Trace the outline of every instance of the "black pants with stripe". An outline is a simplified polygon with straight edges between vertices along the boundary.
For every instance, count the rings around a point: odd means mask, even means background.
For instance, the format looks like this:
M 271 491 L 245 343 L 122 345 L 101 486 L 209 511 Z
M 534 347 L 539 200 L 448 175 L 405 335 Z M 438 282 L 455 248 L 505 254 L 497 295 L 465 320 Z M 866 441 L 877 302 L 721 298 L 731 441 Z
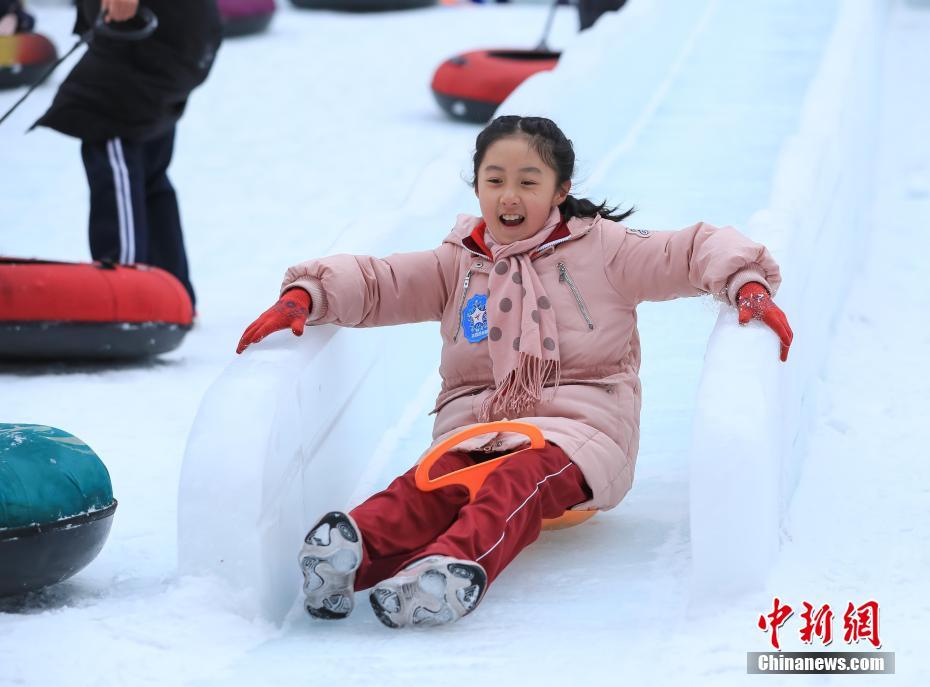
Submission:
M 166 135 L 143 142 L 116 138 L 101 142 L 83 142 L 81 151 L 90 189 L 89 239 L 93 259 L 110 261 L 122 264 L 142 263 L 162 268 L 178 278 L 195 302 L 194 290 L 190 282 L 176 193 L 166 173 L 173 151 L 175 132 L 173 128 Z

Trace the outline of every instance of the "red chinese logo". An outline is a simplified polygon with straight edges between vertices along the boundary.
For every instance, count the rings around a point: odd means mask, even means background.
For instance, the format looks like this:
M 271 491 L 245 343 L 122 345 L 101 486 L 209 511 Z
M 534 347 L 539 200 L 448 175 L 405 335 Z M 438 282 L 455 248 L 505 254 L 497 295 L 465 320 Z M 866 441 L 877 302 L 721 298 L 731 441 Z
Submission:
M 832 629 L 833 613 L 828 604 L 824 604 L 821 608 L 814 613 L 812 605 L 805 601 L 803 604 L 805 611 L 800 615 L 804 621 L 804 625 L 800 632 L 801 641 L 810 644 L 814 636 L 819 637 L 823 645 L 829 645 L 832 641 Z
M 862 640 L 867 640 L 876 648 L 880 648 L 881 644 L 879 637 L 879 604 L 873 599 L 857 607 L 850 601 L 843 616 L 844 628 L 844 641 L 848 644 L 856 643 Z M 825 647 L 832 642 L 833 621 L 834 615 L 828 603 L 816 608 L 811 602 L 803 601 L 803 611 L 800 615 L 803 625 L 800 630 L 800 638 L 803 643 L 811 644 L 817 637 Z M 778 597 L 774 597 L 772 612 L 758 616 L 758 627 L 762 630 L 770 633 L 771 644 L 777 651 L 781 649 L 778 637 L 778 631 L 794 613 L 790 605 L 782 603 Z
M 758 622 L 758 627 L 764 631 L 771 630 L 771 642 L 775 649 L 780 649 L 777 633 L 778 629 L 782 626 L 793 613 L 793 609 L 787 605 L 782 605 L 778 597 L 774 597 L 773 611 L 766 615 L 760 615 Z
M 844 616 L 844 641 L 848 643 L 856 643 L 863 639 L 868 640 L 875 648 L 879 648 L 881 644 L 878 633 L 879 620 L 878 619 L 879 611 L 878 602 L 871 600 L 856 608 L 850 601 Z

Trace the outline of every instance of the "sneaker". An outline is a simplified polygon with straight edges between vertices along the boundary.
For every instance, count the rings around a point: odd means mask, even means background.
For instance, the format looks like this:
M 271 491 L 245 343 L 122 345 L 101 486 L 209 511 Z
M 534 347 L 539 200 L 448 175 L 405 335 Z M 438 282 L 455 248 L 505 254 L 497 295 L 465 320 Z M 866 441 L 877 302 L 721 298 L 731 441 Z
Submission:
M 473 611 L 480 601 L 487 586 L 487 576 L 482 566 L 476 562 L 456 559 L 448 556 L 434 555 L 413 563 L 395 576 L 380 583 L 372 589 L 369 598 L 372 607 L 379 620 L 388 627 L 398 628 L 410 625 L 416 627 L 434 626 L 453 622 Z
M 306 596 L 305 609 L 313 617 L 327 619 L 345 618 L 354 609 L 354 588 L 355 574 L 361 564 L 362 556 L 361 534 L 353 519 L 346 513 L 335 511 L 326 514 L 307 534 L 299 556 L 299 562 L 304 578 L 303 590 Z

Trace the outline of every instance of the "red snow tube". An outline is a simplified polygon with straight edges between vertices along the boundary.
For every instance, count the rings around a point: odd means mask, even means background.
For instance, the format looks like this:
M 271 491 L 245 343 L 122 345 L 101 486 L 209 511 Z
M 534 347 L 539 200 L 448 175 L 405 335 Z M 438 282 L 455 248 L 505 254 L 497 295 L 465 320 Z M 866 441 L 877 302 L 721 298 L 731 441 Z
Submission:
M 484 123 L 490 120 L 498 106 L 526 79 L 539 72 L 552 70 L 556 65 L 561 53 L 542 50 L 481 50 L 464 53 L 447 60 L 437 69 L 432 82 L 433 93 L 440 107 L 454 118 L 477 123 Z
M 223 32 L 225 37 L 236 37 L 260 32 L 266 29 L 270 23 L 275 9 L 275 0 L 219 0 L 218 5 L 223 24 Z
M 140 265 L 115 265 L 107 263 L 68 263 L 0 257 L 0 359 L 129 359 L 164 353 L 177 347 L 192 324 L 192 304 L 184 288 L 176 278 L 161 269 Z
M 38 80 L 49 66 L 57 59 L 57 53 L 53 44 L 45 36 L 35 33 L 24 33 L 10 36 L 0 36 L 0 89 L 14 88 L 25 85 L 30 85 Z

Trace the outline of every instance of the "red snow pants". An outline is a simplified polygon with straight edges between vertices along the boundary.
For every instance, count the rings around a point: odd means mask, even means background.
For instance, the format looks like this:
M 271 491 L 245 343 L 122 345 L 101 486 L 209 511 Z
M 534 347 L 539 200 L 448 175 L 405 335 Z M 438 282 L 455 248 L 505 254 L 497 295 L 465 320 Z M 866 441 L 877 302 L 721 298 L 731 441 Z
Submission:
M 413 561 L 437 554 L 478 562 L 484 567 L 490 582 L 527 546 L 539 537 L 543 518 L 555 518 L 571 507 L 589 499 L 592 495 L 580 470 L 558 446 L 548 443 L 540 449 L 530 449 L 505 461 L 488 476 L 471 503 L 465 486 L 449 486 L 427 492 L 419 490 L 415 483 L 415 467 L 394 480 L 385 490 L 377 493 L 350 512 L 362 533 L 363 559 L 356 576 L 355 590 L 366 589 L 396 574 Z M 433 477 L 478 463 L 495 455 L 449 451 L 438 460 L 431 471 Z

